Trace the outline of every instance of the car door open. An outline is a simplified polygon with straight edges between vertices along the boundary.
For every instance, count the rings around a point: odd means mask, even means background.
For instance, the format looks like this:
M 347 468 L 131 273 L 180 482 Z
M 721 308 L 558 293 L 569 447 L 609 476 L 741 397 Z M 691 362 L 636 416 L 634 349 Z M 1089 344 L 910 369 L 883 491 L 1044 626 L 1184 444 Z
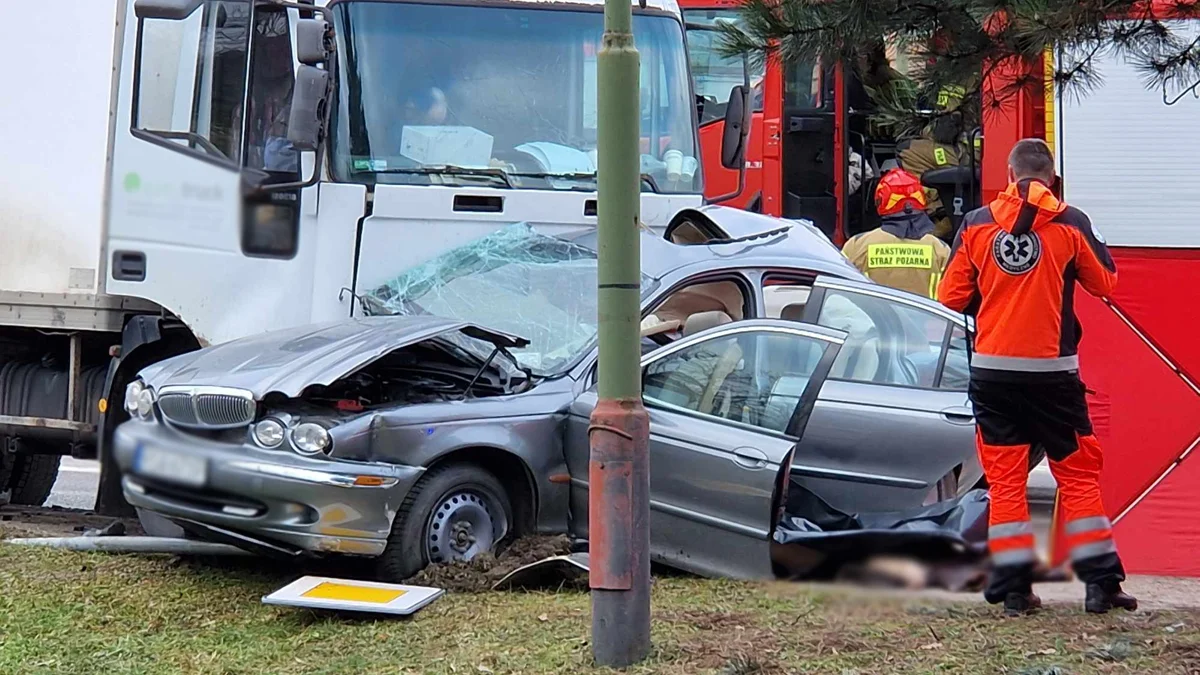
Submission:
M 801 316 L 804 321 L 847 332 L 846 342 L 814 409 L 811 426 L 793 464 L 793 473 L 808 487 L 835 506 L 848 512 L 907 508 L 935 499 L 947 499 L 972 485 L 978 476 L 971 411 L 965 387 L 965 319 L 928 299 L 874 284 L 818 277 Z
M 776 515 L 772 508 L 796 442 L 803 435 L 813 404 L 845 338 L 837 331 L 793 322 L 759 319 L 726 324 L 686 337 L 643 358 L 643 398 L 650 420 L 651 549 L 654 559 L 698 574 L 750 578 L 771 576 L 768 541 Z M 587 510 L 587 445 L 586 422 L 597 400 L 594 388 L 582 394 L 572 407 L 567 452 L 572 481 L 571 502 L 578 532 L 586 524 L 577 520 Z

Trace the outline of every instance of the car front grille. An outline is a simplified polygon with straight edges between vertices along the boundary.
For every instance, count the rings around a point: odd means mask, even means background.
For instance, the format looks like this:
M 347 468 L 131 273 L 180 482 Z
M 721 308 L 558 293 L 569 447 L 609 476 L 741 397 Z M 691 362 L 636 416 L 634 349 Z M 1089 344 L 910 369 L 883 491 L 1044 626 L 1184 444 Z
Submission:
M 228 429 L 247 426 L 255 419 L 256 405 L 251 392 L 231 389 L 168 387 L 161 390 L 156 400 L 164 420 L 172 424 L 183 427 L 207 429 Z

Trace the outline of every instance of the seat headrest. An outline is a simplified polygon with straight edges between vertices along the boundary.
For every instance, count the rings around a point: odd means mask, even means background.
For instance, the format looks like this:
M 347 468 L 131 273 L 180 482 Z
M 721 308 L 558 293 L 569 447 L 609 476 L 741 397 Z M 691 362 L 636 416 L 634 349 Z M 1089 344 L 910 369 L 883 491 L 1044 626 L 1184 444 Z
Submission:
M 791 303 L 782 308 L 780 316 L 782 320 L 794 321 L 801 322 L 806 305 L 803 303 Z
M 714 327 L 726 324 L 731 323 L 733 319 L 725 312 L 717 310 L 695 313 L 687 317 L 683 330 L 683 335 L 686 337 Z

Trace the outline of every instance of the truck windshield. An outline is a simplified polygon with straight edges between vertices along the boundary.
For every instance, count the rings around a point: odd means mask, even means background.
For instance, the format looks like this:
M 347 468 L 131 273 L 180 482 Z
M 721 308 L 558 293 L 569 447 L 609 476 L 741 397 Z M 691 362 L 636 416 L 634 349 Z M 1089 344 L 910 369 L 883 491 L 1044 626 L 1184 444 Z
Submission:
M 597 61 L 604 16 L 598 11 L 390 2 L 349 2 L 336 5 L 342 71 L 335 108 L 332 170 L 337 180 L 373 184 L 462 185 L 536 189 L 595 190 L 597 111 Z M 640 117 L 643 189 L 674 193 L 702 192 L 683 30 L 677 19 L 665 14 L 638 13 L 633 21 L 641 65 Z

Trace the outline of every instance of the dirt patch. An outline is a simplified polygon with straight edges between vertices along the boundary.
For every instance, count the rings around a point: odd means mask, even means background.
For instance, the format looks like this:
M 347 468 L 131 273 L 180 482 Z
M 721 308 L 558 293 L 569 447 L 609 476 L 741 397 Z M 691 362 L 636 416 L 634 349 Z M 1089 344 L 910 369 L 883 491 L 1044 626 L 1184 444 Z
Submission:
M 6 505 L 0 507 L 0 538 L 55 537 L 81 536 L 88 530 L 99 530 L 110 526 L 116 521 L 122 524 L 116 528 L 124 527 L 123 535 L 140 536 L 145 534 L 136 518 L 116 518 L 99 515 L 91 511 L 50 507 L 38 507 Z
M 564 555 L 570 552 L 570 540 L 564 535 L 548 537 L 538 536 L 525 537 L 517 540 L 494 556 L 489 554 L 478 556 L 471 561 L 431 565 L 410 579 L 406 583 L 442 588 L 454 592 L 477 593 L 490 591 L 493 585 L 507 574 L 518 568 L 552 556 Z
M 654 622 L 673 624 L 672 630 L 689 635 L 680 641 L 681 654 L 686 655 L 688 666 L 694 673 L 698 670 L 732 675 L 771 674 L 788 672 L 779 664 L 781 631 L 778 626 L 764 627 L 759 619 L 749 612 L 737 612 L 694 610 L 654 612 Z

